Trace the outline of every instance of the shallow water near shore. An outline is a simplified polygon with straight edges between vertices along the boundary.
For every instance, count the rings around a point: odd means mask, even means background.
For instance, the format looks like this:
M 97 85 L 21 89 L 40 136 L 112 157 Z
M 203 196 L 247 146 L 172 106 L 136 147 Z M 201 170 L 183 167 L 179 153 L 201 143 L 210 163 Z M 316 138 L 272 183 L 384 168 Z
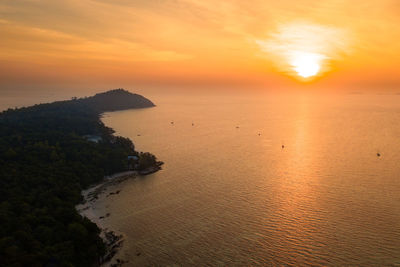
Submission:
M 124 234 L 126 242 L 122 254 L 134 266 L 156 265 L 283 265 L 400 265 L 400 96 L 344 95 L 331 96 L 299 95 L 164 95 L 147 96 L 158 105 L 154 108 L 106 113 L 103 119 L 104 123 L 115 130 L 117 134 L 131 138 L 139 151 L 150 151 L 165 163 L 163 170 L 149 176 L 126 181 L 120 185 L 122 192 L 105 201 L 106 209 L 111 215 L 105 222 Z

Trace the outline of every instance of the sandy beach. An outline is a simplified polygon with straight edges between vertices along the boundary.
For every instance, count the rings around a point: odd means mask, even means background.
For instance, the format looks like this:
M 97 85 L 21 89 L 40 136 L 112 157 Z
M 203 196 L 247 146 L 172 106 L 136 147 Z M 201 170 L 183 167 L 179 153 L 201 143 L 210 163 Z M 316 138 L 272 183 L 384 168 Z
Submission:
M 114 229 L 110 219 L 112 215 L 108 209 L 107 201 L 114 196 L 119 194 L 122 189 L 121 183 L 126 180 L 136 178 L 139 174 L 135 171 L 129 171 L 125 172 L 117 173 L 111 176 L 105 177 L 104 181 L 86 190 L 82 191 L 82 195 L 84 198 L 84 202 L 76 206 L 77 211 L 83 216 L 86 217 L 96 224 L 102 230 L 100 235 L 103 239 L 106 245 L 107 252 L 103 259 L 101 266 L 119 266 L 127 262 L 124 258 L 124 248 L 123 243 L 125 242 L 124 238 L 124 234 L 116 229 Z

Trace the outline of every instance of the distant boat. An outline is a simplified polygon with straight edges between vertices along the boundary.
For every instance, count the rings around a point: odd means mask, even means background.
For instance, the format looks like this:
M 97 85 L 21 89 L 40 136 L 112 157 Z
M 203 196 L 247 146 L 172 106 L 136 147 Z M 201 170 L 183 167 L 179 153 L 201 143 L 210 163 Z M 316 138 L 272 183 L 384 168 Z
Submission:
M 192 123 L 192 126 L 194 126 L 194 123 Z
M 283 150 L 285 146 L 284 145 L 280 146 L 282 147 Z
M 171 125 L 175 124 L 174 123 L 174 121 L 171 121 Z
M 261 133 L 258 133 L 258 136 L 261 136 Z
M 236 126 L 237 130 L 239 127 L 240 126 Z
M 377 156 L 378 157 L 382 156 L 381 155 L 378 151 Z

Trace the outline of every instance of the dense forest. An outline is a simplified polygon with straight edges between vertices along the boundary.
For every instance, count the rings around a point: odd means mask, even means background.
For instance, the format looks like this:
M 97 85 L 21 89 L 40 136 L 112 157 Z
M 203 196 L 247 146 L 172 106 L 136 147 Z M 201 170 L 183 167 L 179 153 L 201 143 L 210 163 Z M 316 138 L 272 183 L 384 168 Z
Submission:
M 75 209 L 75 205 L 82 201 L 81 190 L 94 183 L 101 181 L 105 175 L 126 170 L 129 164 L 127 160 L 128 155 L 142 155 L 135 151 L 134 145 L 129 139 L 113 135 L 113 130 L 105 126 L 99 119 L 102 112 L 121 109 L 150 107 L 155 105 L 145 98 L 121 89 L 117 89 L 90 97 L 37 105 L 30 107 L 6 110 L 0 113 L 0 266 L 95 266 L 106 250 L 99 235 L 100 231 L 97 225 L 79 215 Z M 87 136 L 98 136 L 98 141 L 91 141 Z

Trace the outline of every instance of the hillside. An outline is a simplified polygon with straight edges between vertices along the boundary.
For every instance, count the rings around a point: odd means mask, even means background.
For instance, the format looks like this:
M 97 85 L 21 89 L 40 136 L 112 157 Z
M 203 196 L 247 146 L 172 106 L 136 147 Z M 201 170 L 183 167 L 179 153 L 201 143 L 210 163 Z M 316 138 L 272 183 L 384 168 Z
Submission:
M 10 109 L 0 113 L 0 266 L 94 266 L 104 254 L 105 248 L 102 240 L 99 236 L 100 230 L 96 225 L 78 214 L 74 207 L 82 200 L 80 191 L 92 184 L 101 181 L 105 175 L 127 170 L 128 166 L 127 155 L 138 155 L 131 140 L 113 135 L 113 130 L 105 126 L 100 120 L 100 113 L 106 111 L 155 106 L 152 102 L 141 96 L 119 89 L 86 98 L 37 105 L 30 107 L 15 109 Z M 94 134 L 102 138 L 98 142 L 92 142 L 84 136 Z
M 119 110 L 123 109 L 140 108 L 152 107 L 155 106 L 151 101 L 144 97 L 140 95 L 131 93 L 123 89 L 117 89 L 109 91 L 103 93 L 99 93 L 91 97 L 79 99 L 79 101 L 101 112 Z

